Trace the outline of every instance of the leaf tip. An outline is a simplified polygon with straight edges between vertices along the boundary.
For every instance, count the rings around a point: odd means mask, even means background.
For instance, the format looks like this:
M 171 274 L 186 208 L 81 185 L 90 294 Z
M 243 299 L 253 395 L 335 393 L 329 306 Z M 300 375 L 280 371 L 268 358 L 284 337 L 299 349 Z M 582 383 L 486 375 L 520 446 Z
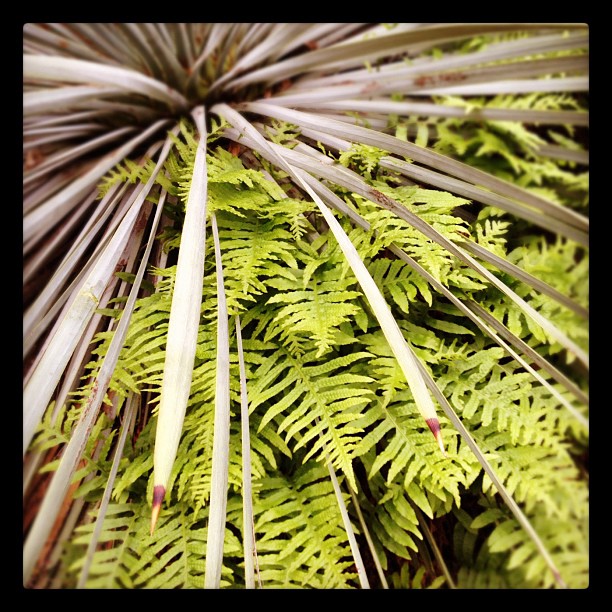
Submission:
M 438 444 L 443 456 L 446 458 L 447 456 L 444 447 L 439 420 L 434 417 L 432 418 L 426 419 L 426 423 L 433 434 Z
M 166 488 L 162 485 L 158 485 L 154 486 L 153 501 L 151 518 L 150 533 L 152 536 L 161 509 L 161 505 L 163 500 L 165 496 Z

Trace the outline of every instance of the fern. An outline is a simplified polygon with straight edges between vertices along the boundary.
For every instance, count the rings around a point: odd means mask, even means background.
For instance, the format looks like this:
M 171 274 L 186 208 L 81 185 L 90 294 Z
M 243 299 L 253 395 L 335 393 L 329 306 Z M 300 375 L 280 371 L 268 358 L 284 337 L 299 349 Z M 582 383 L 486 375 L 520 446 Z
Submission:
M 220 238 L 223 243 L 223 262 L 229 314 L 246 309 L 241 301 L 256 302 L 258 296 L 268 293 L 271 288 L 269 284 L 270 279 L 279 277 L 292 280 L 291 272 L 287 268 L 295 269 L 298 265 L 294 255 L 295 247 L 292 240 L 292 234 L 285 226 L 286 220 L 278 216 L 269 220 L 260 218 L 237 219 L 229 215 L 220 215 L 218 221 L 220 228 Z
M 540 239 L 534 239 L 529 246 L 520 246 L 508 253 L 508 261 L 520 262 L 520 267 L 569 295 L 579 304 L 588 307 L 588 297 L 589 281 L 585 271 L 589 266 L 588 257 L 583 258 L 578 256 L 574 245 L 566 241 L 559 240 L 552 244 Z M 532 307 L 545 316 L 553 318 L 560 329 L 581 346 L 587 347 L 588 335 L 583 318 L 547 296 L 539 293 L 533 294 L 529 287 L 517 281 L 510 282 L 516 293 L 525 299 Z M 490 291 L 480 303 L 499 320 L 505 323 L 513 334 L 531 343 L 545 342 L 545 337 L 541 329 L 524 315 L 514 304 L 510 304 L 508 299 L 495 291 Z M 560 346 L 554 342 L 547 350 L 551 355 L 560 352 Z
M 368 356 L 366 352 L 357 352 L 316 362 L 317 355 L 314 351 L 303 356 L 297 356 L 280 347 L 253 373 L 259 383 L 252 386 L 250 393 L 252 410 L 263 404 L 266 408 L 259 429 L 271 422 L 279 435 L 284 436 L 285 442 L 294 441 L 293 453 L 308 444 L 309 448 L 304 460 L 314 456 L 319 459 L 326 459 L 345 474 L 352 487 L 357 488 L 352 466 L 353 451 L 361 429 L 355 423 L 373 396 L 365 385 L 372 380 L 368 377 L 354 373 L 351 367 L 355 362 Z M 335 374 L 339 368 L 341 373 Z
M 337 502 L 325 467 L 317 463 L 306 462 L 287 478 L 267 478 L 256 482 L 257 496 L 254 504 L 256 541 L 262 582 L 269 588 L 351 588 L 356 586 L 356 573 L 351 570 L 353 563 L 345 532 L 342 528 Z
M 328 244 L 329 237 L 325 235 L 317 239 L 311 245 L 299 240 L 300 251 L 295 253 L 304 267 L 291 269 L 286 277 L 278 277 L 269 281 L 270 286 L 277 290 L 267 301 L 267 305 L 282 304 L 281 308 L 272 306 L 274 314 L 264 339 L 271 340 L 277 337 L 294 352 L 301 354 L 307 341 L 313 341 L 318 350 L 316 356 L 321 356 L 337 342 L 341 325 L 359 312 L 357 300 L 362 293 L 350 288 L 356 286 L 357 282 L 352 274 L 345 274 L 342 268 L 337 266 L 342 256 L 337 247 Z
M 236 336 L 230 327 L 230 430 L 227 514 L 221 587 L 242 588 L 247 583 L 242 534 L 254 528 L 259 578 L 264 588 L 359 588 L 355 557 L 340 509 L 345 504 L 360 551 L 373 542 L 365 560 L 369 574 L 377 560 L 393 588 L 442 588 L 453 579 L 458 588 L 553 588 L 556 580 L 536 546 L 497 493 L 488 475 L 447 416 L 439 412 L 447 456 L 443 456 L 416 408 L 409 386 L 351 269 L 315 205 L 285 171 L 263 158 L 263 151 L 213 110 L 207 117 L 207 214 L 216 213 L 228 314 L 240 316 L 247 387 L 254 525 L 244 525 L 241 402 Z M 386 300 L 403 336 L 547 547 L 564 580 L 572 588 L 588 587 L 589 490 L 585 467 L 589 435 L 555 395 L 396 253 L 400 249 L 459 300 L 478 304 L 586 392 L 589 382 L 577 363 L 514 303 L 466 264 L 379 204 L 327 179 L 322 183 L 368 224 L 367 230 L 333 211 Z M 217 278 L 211 236 L 207 235 L 199 327 L 190 394 L 177 456 L 155 532 L 150 533 L 154 436 L 179 246 L 198 145 L 196 126 L 185 117 L 166 131 L 171 150 L 146 199 L 164 203 L 165 224 L 155 237 L 167 260 L 149 267 L 100 413 L 95 421 L 70 493 L 84 506 L 73 535 L 54 550 L 65 587 L 76 586 L 114 457 L 118 430 L 128 401 L 136 401 L 139 413 L 123 454 L 87 581 L 86 588 L 203 588 L 211 482 L 217 358 L 216 353 Z M 385 166 L 389 151 L 359 142 L 342 151 L 323 132 L 278 120 L 256 119 L 255 130 L 279 150 L 320 151 L 331 168 L 345 167 L 460 247 L 470 240 L 546 283 L 586 309 L 589 305 L 588 250 L 566 239 L 553 237 L 503 211 L 424 184 L 414 184 Z M 580 132 L 571 126 L 542 127 L 514 122 L 348 112 L 342 119 L 448 155 L 582 214 L 588 210 L 588 172 L 577 162 L 545 155 L 553 144 L 575 153 L 586 152 Z M 107 307 L 97 312 L 109 326 L 99 328 L 81 370 L 79 383 L 62 406 L 50 403 L 30 448 L 46 454 L 35 479 L 44 484 L 57 468 L 122 316 L 123 296 L 113 295 Z M 200 24 L 189 24 L 176 40 L 177 62 L 158 57 L 169 78 L 186 78 L 185 93 L 224 97 L 226 84 L 216 79 L 237 65 L 226 87 L 251 75 L 232 36 L 210 26 L 224 44 L 217 49 L 183 44 Z M 482 265 L 586 351 L 589 339 L 584 317 L 485 261 Z M 580 95 L 537 93 L 522 95 L 433 97 L 434 103 L 465 108 L 587 111 Z M 115 187 L 147 184 L 156 165 L 135 152 L 101 180 L 100 196 Z M 493 43 L 524 40 L 526 31 L 430 45 L 421 53 L 428 58 L 460 57 Z M 248 100 L 303 91 L 300 79 L 275 82 L 248 85 Z M 192 78 L 179 70 L 193 53 L 202 59 Z M 302 53 L 287 40 L 291 55 L 281 56 L 277 66 L 290 66 Z M 541 369 L 539 373 L 564 398 L 570 393 Z M 392 67 L 374 63 L 365 65 L 385 79 Z M 266 30 L 262 24 L 261 38 L 242 42 L 244 49 L 257 50 Z M 134 269 L 115 273 L 128 286 L 135 281 Z M 319 66 L 311 78 L 325 82 L 329 68 Z M 338 473 L 340 493 L 333 488 L 328 468 Z M 250 121 L 238 97 L 231 104 Z M 576 409 L 586 416 L 588 407 L 578 402 Z M 237 23 L 231 33 L 249 28 Z M 67 534 L 71 521 L 62 516 Z
M 148 534 L 147 517 L 149 510 L 146 505 L 135 506 L 126 502 L 109 505 L 100 541 L 106 545 L 96 552 L 86 587 L 99 589 L 112 588 L 144 588 L 157 589 L 202 588 L 204 580 L 205 531 L 202 527 L 205 516 L 203 512 L 194 513 L 188 505 L 174 504 L 172 516 L 162 515 L 159 527 L 153 536 Z M 79 536 L 74 540 L 75 547 L 89 543 L 92 525 L 86 525 L 78 529 Z M 238 550 L 240 545 L 229 529 L 226 535 L 226 545 L 229 554 Z M 76 573 L 84 561 L 78 558 L 71 563 L 70 570 Z M 230 586 L 232 582 L 231 574 L 226 570 L 223 577 L 222 586 Z

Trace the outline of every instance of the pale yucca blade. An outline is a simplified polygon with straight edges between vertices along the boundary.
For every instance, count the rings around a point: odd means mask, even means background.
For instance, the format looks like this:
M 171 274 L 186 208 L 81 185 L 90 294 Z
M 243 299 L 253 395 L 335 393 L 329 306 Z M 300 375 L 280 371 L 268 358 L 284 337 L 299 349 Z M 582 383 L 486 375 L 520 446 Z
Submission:
M 26 23 L 23 29 L 24 43 L 30 40 L 45 43 L 51 51 L 63 53 L 75 58 L 79 57 L 86 60 L 107 63 L 109 58 L 103 53 L 92 47 L 85 45 L 81 40 L 76 40 L 70 32 L 60 26 L 61 33 L 56 33 L 47 28 L 52 24 L 45 24 L 46 27 L 36 24 Z
M 28 582 L 38 557 L 53 525 L 62 502 L 70 485 L 71 479 L 87 443 L 92 428 L 97 417 L 126 337 L 131 316 L 148 263 L 148 255 L 151 249 L 165 199 L 165 195 L 160 198 L 160 202 L 147 245 L 147 257 L 141 260 L 137 275 L 118 325 L 96 377 L 91 393 L 84 403 L 78 423 L 62 455 L 59 467 L 54 475 L 24 544 L 23 565 L 23 575 L 24 585 Z M 159 169 L 165 159 L 172 145 L 172 140 L 168 138 L 160 156 Z M 156 172 L 147 184 L 152 186 Z M 137 209 L 138 200 L 132 208 Z M 24 408 L 27 406 L 24 395 Z M 28 384 L 32 385 L 33 376 Z M 142 199 L 148 194 L 148 188 Z
M 403 206 L 369 186 L 361 176 L 342 166 L 319 162 L 300 153 L 294 149 L 281 147 L 273 143 L 268 143 L 266 149 L 259 151 L 271 161 L 275 162 L 281 152 L 286 161 L 321 178 L 330 180 L 380 205 L 405 220 L 430 239 L 444 247 L 458 259 L 478 272 L 481 276 L 500 290 L 514 302 L 552 338 L 573 354 L 588 367 L 589 358 L 586 352 L 494 275 L 465 251 L 446 238 L 433 227 Z M 251 146 L 257 146 L 259 142 L 253 137 L 250 141 Z
M 371 536 L 365 519 L 361 510 L 357 496 L 354 490 L 349 487 L 349 492 L 350 492 L 354 507 L 357 513 L 359 522 L 364 536 L 365 538 L 377 571 L 378 576 L 384 589 L 388 589 L 388 584 L 379 558 Z
M 418 372 L 413 356 L 399 327 L 379 289 L 347 235 L 329 209 L 305 180 L 303 171 L 292 166 L 272 149 L 267 141 L 238 113 L 224 104 L 217 104 L 210 111 L 222 116 L 230 123 L 253 139 L 261 149 L 268 151 L 277 165 L 294 177 L 313 199 L 334 235 L 358 281 L 405 376 L 413 394 L 418 410 L 435 437 L 442 452 L 445 452 L 441 436 L 439 423 L 434 405 L 422 377 Z
M 327 134 L 347 140 L 370 145 L 411 159 L 451 175 L 475 186 L 485 187 L 500 196 L 514 199 L 528 207 L 534 208 L 549 216 L 553 216 L 584 231 L 588 226 L 588 219 L 568 209 L 539 197 L 517 186 L 478 169 L 431 150 L 374 130 L 358 126 L 351 126 L 334 120 L 318 117 L 310 114 L 260 102 L 243 103 L 239 108 L 286 121 L 299 126 L 312 129 L 324 135 Z
M 207 170 L 206 155 L 207 133 L 205 125 L 205 112 L 203 107 L 197 107 L 192 113 L 199 132 L 199 139 L 191 185 L 186 205 L 186 211 L 179 252 L 169 322 L 162 386 L 158 414 L 154 455 L 154 493 L 151 526 L 153 530 L 163 501 L 178 447 L 191 385 L 202 297 L 202 283 L 205 255 L 206 210 L 207 196 Z
M 94 190 L 76 206 L 66 223 L 40 248 L 35 251 L 23 266 L 23 281 L 24 285 L 29 282 L 45 263 L 60 244 L 65 244 L 68 236 L 73 235 L 75 231 L 85 223 L 85 214 L 88 210 L 93 202 L 99 197 L 97 190 Z M 107 205 L 108 201 L 100 201 L 99 206 L 103 211 Z M 24 328 L 24 336 L 27 335 Z
M 256 555 L 251 476 L 251 449 L 249 419 L 248 395 L 240 319 L 237 314 L 235 320 L 238 359 L 239 359 L 241 411 L 242 474 L 243 504 L 243 533 L 246 589 L 255 589 L 255 563 Z
M 291 87 L 285 93 L 264 99 L 267 104 L 295 107 L 315 106 L 323 108 L 346 108 L 347 98 L 355 98 L 347 109 L 353 112 L 363 112 L 363 107 L 368 108 L 367 103 L 374 95 L 393 94 L 420 96 L 424 90 L 429 93 L 460 83 L 461 89 L 484 83 L 490 86 L 503 81 L 524 79 L 529 77 L 535 79 L 559 73 L 584 73 L 588 71 L 588 56 L 581 55 L 564 58 L 555 58 L 543 60 L 533 60 L 483 67 L 471 67 L 465 71 L 439 72 L 440 67 L 430 74 L 399 76 L 406 72 L 382 75 L 375 80 L 364 83 L 353 83 L 348 77 L 344 83 L 305 91 L 300 89 L 295 93 Z M 396 102 L 398 109 L 402 109 L 402 102 Z M 360 103 L 361 98 L 365 98 L 364 105 Z M 376 106 L 381 107 L 380 101 Z M 378 112 L 389 113 L 383 110 Z
M 101 85 L 109 85 L 126 91 L 144 95 L 167 104 L 171 109 L 180 110 L 188 106 L 185 98 L 179 92 L 171 89 L 163 83 L 134 70 L 71 58 L 53 57 L 34 55 L 25 55 L 23 62 L 25 80 L 36 80 L 81 83 L 93 83 Z
M 135 200 L 77 294 L 73 299 L 68 310 L 25 386 L 23 397 L 24 415 L 23 438 L 23 451 L 24 455 L 54 390 L 82 332 L 93 315 L 102 294 L 131 235 L 135 222 L 142 207 L 170 150 L 171 140 L 167 139 L 152 176 Z
M 497 334 L 498 333 L 539 366 L 545 370 L 577 398 L 582 403 L 588 404 L 588 397 L 567 378 L 524 342 L 510 332 L 489 313 L 475 303 L 461 301 L 413 259 L 401 249 L 395 245 L 390 245 L 389 250 L 409 265 L 420 275 L 437 291 L 443 295 L 506 351 L 518 361 L 540 382 L 588 429 L 588 420 L 584 417 L 562 396 L 527 363 L 508 346 Z M 328 205 L 350 218 L 353 223 L 367 231 L 370 227 L 369 223 L 346 205 L 347 204 L 323 184 L 313 178 L 307 180 Z
M 365 566 L 362 558 L 356 538 L 344 500 L 340 486 L 331 462 L 326 461 L 326 463 L 343 522 L 357 571 L 360 583 L 362 589 L 369 589 L 370 587 Z
M 51 155 L 33 170 L 24 172 L 23 184 L 25 185 L 58 168 L 79 157 L 91 152 L 93 150 L 117 139 L 132 131 L 135 128 L 129 127 L 125 127 L 110 132 L 88 141 L 78 146 L 73 147 Z
M 435 558 L 442 571 L 448 585 L 450 589 L 455 589 L 456 586 L 449 569 L 445 561 L 434 537 L 426 522 L 420 509 L 413 503 L 412 505 L 419 522 L 419 525 L 431 547 Z
M 128 142 L 105 156 L 99 161 L 86 173 L 73 181 L 62 190 L 41 204 L 24 217 L 23 224 L 23 237 L 24 243 L 28 243 L 49 232 L 85 194 L 95 187 L 104 174 L 124 159 L 137 146 L 159 130 L 168 121 L 160 120 Z
M 360 113 L 366 116 L 370 113 L 388 114 L 402 116 L 418 116 L 456 118 L 475 122 L 486 121 L 514 121 L 526 124 L 530 123 L 544 125 L 566 125 L 585 126 L 589 124 L 589 113 L 582 111 L 557 111 L 522 109 L 480 108 L 471 110 L 461 107 L 423 102 L 407 101 L 401 102 L 389 99 L 339 99 L 335 95 L 330 101 L 294 101 L 294 107 L 325 109 Z M 285 104 L 284 97 L 270 99 Z
M 431 391 L 442 407 L 446 415 L 459 432 L 470 448 L 502 497 L 504 501 L 519 523 L 534 543 L 538 551 L 544 559 L 556 582 L 562 587 L 567 587 L 549 552 L 528 519 L 498 477 L 490 465 L 481 449 L 474 440 L 435 383 L 426 369 L 419 362 L 419 367 Z
M 528 372 L 548 389 L 572 414 L 584 427 L 588 429 L 588 421 L 533 368 L 505 342 L 468 308 L 440 283 L 424 269 L 402 251 L 396 247 L 393 246 L 389 249 L 410 265 L 440 293 L 446 297 L 506 351 L 510 355 L 520 363 Z M 368 227 L 368 223 L 364 222 L 365 227 Z
M 223 549 L 226 525 L 226 513 L 228 486 L 230 430 L 230 375 L 229 338 L 228 315 L 224 284 L 220 245 L 215 212 L 211 216 L 211 222 L 215 254 L 217 282 L 217 352 L 215 406 L 213 441 L 212 471 L 207 538 L 205 576 L 205 588 L 219 588 L 223 561 Z
M 85 240 L 76 240 L 73 248 L 66 255 L 54 274 L 26 311 L 23 320 L 24 355 L 30 351 L 38 339 L 47 329 L 59 311 L 70 299 L 74 292 L 78 291 L 97 261 L 101 257 L 112 236 L 129 210 L 134 198 L 144 189 L 140 186 L 125 196 L 123 188 L 114 200 L 121 200 L 116 209 L 114 217 L 105 230 L 101 240 L 90 252 L 89 259 L 84 263 L 80 260 L 87 251 L 96 235 L 85 236 Z M 91 228 L 86 226 L 85 230 L 91 229 L 95 232 L 101 228 L 112 212 L 113 202 L 105 208 L 103 199 L 97 212 L 102 212 L 101 216 L 92 215 L 91 220 L 96 221 Z M 36 271 L 29 269 L 24 272 L 24 280 Z M 58 239 L 64 235 L 64 231 L 57 232 Z M 51 242 L 51 247 L 57 242 L 55 238 Z M 45 251 L 41 250 L 37 252 L 43 255 Z M 68 230 L 73 224 L 67 223 Z M 44 353 L 45 345 L 40 352 Z
M 381 93 L 391 94 L 395 91 L 413 95 L 420 95 L 424 92 L 432 93 L 439 90 L 445 90 L 450 87 L 464 89 L 475 87 L 485 84 L 488 88 L 494 88 L 496 83 L 502 82 L 525 81 L 532 80 L 535 84 L 553 74 L 567 74 L 574 75 L 588 73 L 588 55 L 578 55 L 559 58 L 531 59 L 524 61 L 505 63 L 481 67 L 471 67 L 462 73 L 456 71 L 437 73 L 404 79 L 394 79 L 391 83 L 378 85 L 377 90 Z M 550 79 L 558 85 L 564 77 L 556 79 Z
M 547 145 L 543 144 L 536 147 L 534 147 L 534 152 L 538 155 L 546 157 L 568 161 L 587 166 L 589 165 L 589 152 L 585 150 L 581 150 L 571 149 L 563 146 L 555 145 Z
M 396 33 L 392 32 L 371 39 L 367 38 L 306 53 L 251 72 L 229 83 L 232 89 L 259 82 L 272 83 L 316 69 L 320 70 L 334 68 L 339 71 L 359 65 L 366 60 L 405 52 L 424 43 L 433 46 L 449 41 L 490 33 L 547 29 L 544 24 L 441 24 L 408 30 Z M 584 25 L 560 24 L 550 24 L 548 28 L 569 29 L 584 28 Z
M 426 75 L 433 72 L 462 69 L 477 65 L 484 65 L 502 60 L 532 57 L 542 54 L 585 49 L 589 46 L 588 34 L 560 31 L 552 34 L 536 35 L 516 40 L 489 44 L 481 50 L 469 53 L 447 53 L 441 56 L 422 56 L 414 58 L 409 64 L 404 61 L 392 62 L 378 67 L 376 71 L 362 67 L 339 73 L 334 73 L 317 78 L 309 75 L 298 78 L 289 91 L 303 90 L 305 94 L 314 89 L 333 85 L 337 86 L 347 81 L 364 84 L 418 75 Z
M 115 96 L 121 92 L 121 88 L 109 86 L 104 87 L 100 86 L 69 86 L 26 92 L 23 96 L 23 112 L 25 117 L 50 111 L 51 112 L 60 108 L 75 108 L 86 105 L 92 100 L 98 100 L 104 97 L 108 97 Z
M 588 223 L 586 219 L 577 215 L 570 209 L 561 209 L 557 206 L 542 206 L 540 212 L 518 204 L 510 198 L 496 194 L 464 181 L 397 159 L 388 157 L 381 159 L 381 166 L 388 169 L 395 170 L 410 178 L 463 196 L 482 203 L 491 205 L 522 218 L 545 229 L 565 236 L 585 246 L 588 245 Z
M 429 87 L 412 91 L 412 95 L 421 95 L 425 96 L 438 95 L 477 96 L 506 94 L 521 94 L 555 92 L 589 92 L 589 76 L 579 76 L 550 79 L 521 79 L 469 84 L 465 86 L 461 85 Z
M 492 252 L 475 242 L 466 240 L 461 242 L 462 247 L 477 257 L 494 265 L 501 270 L 520 280 L 540 292 L 550 297 L 562 305 L 574 312 L 585 320 L 589 318 L 589 311 L 585 308 L 557 290 L 545 282 L 533 276 L 517 266 Z
M 522 341 L 511 333 L 488 313 L 485 320 L 482 315 L 475 315 L 474 310 L 477 305 L 465 304 L 454 295 L 404 252 L 393 244 L 390 249 L 395 255 L 407 263 L 433 286 L 437 291 L 445 296 L 499 345 L 522 365 L 560 401 L 584 427 L 588 429 L 588 420 L 570 403 L 561 395 L 532 367 L 492 330 L 494 329 L 503 336 L 520 351 L 534 361 L 538 366 L 543 368 L 582 402 L 588 404 L 588 398 L 566 377 Z M 270 143 L 271 147 L 276 149 L 287 158 L 295 162 L 297 166 L 319 173 L 322 165 L 332 166 L 332 161 L 309 147 L 299 143 L 294 149 L 280 150 L 277 145 Z M 365 229 L 369 229 L 369 224 L 324 185 L 306 173 L 302 178 L 332 207 L 348 217 L 355 224 Z M 300 163 L 297 151 L 310 150 L 311 155 L 323 162 L 316 165 Z M 227 129 L 225 133 L 229 137 L 253 147 L 257 146 L 254 141 L 234 130 Z M 337 174 L 322 174 L 343 185 L 342 174 L 346 169 L 339 166 Z M 265 150 L 260 153 L 270 161 L 274 161 L 274 157 Z M 534 286 L 546 285 L 533 279 Z M 524 280 L 529 280 L 528 275 L 523 274 L 519 276 Z M 469 265 L 472 260 L 459 257 Z M 516 295 L 517 300 L 522 303 L 521 299 Z M 552 294 L 557 293 L 550 287 Z M 512 272 L 513 268 L 507 268 Z
M 96 313 L 91 319 L 78 341 L 74 351 L 62 376 L 62 383 L 53 397 L 54 406 L 50 422 L 55 425 L 62 408 L 73 389 L 77 388 L 82 374 L 82 368 L 87 359 L 91 349 L 91 343 L 100 326 L 102 314 Z M 27 455 L 24 463 L 23 480 L 23 488 L 24 494 L 40 465 L 43 455 L 36 444 Z M 118 279 L 114 279 L 107 287 L 100 300 L 99 307 L 106 308 L 109 301 L 115 292 Z M 38 361 L 35 359 L 31 367 L 35 368 Z M 42 347 L 41 352 L 46 349 L 46 344 Z M 23 380 L 28 381 L 29 374 Z M 49 334 L 54 335 L 54 329 Z
M 126 408 L 124 410 L 123 424 L 121 428 L 121 433 L 115 451 L 111 468 L 105 489 L 99 505 L 94 528 L 89 545 L 88 546 L 83 565 L 76 588 L 81 589 L 85 587 L 98 542 L 98 539 L 102 530 L 106 513 L 118 471 L 128 433 L 133 423 L 133 420 L 136 414 L 136 402 L 132 393 L 128 399 Z
M 445 454 L 439 424 L 434 405 L 421 377 L 417 374 L 415 358 L 407 343 L 380 290 L 371 276 L 350 240 L 335 217 L 314 191 L 301 177 L 303 171 L 293 168 L 294 174 L 315 201 L 339 244 L 364 293 L 399 364 L 406 378 L 420 413 L 435 437 L 443 454 Z

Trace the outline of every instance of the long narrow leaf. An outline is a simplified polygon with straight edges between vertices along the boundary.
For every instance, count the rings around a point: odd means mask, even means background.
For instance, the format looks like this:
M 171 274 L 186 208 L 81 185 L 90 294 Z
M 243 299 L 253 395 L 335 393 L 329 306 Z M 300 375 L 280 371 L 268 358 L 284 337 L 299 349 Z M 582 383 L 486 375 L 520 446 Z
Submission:
M 461 261 L 479 273 L 486 280 L 495 286 L 520 307 L 522 311 L 534 321 L 553 338 L 574 355 L 588 368 L 589 355 L 554 325 L 466 252 L 449 240 L 434 228 L 402 205 L 374 189 L 360 176 L 346 168 L 317 162 L 289 148 L 281 148 L 283 156 L 294 165 L 305 169 L 319 177 L 328 179 L 382 206 L 408 222 L 427 237 L 444 247 Z M 269 153 L 270 162 L 278 160 L 278 156 L 275 152 L 280 146 L 268 142 L 260 151 L 265 157 L 269 148 L 275 151 Z M 244 142 L 250 142 L 251 147 L 259 144 L 259 140 L 251 139 Z
M 523 31 L 537 29 L 544 29 L 545 26 L 537 24 L 459 24 L 442 24 L 408 31 L 390 34 L 371 39 L 367 39 L 314 51 L 253 71 L 231 83 L 233 88 L 259 82 L 273 83 L 313 69 L 330 68 L 345 69 L 359 64 L 363 61 L 383 54 L 390 55 L 404 52 L 424 42 L 432 46 L 440 43 L 469 37 L 475 34 L 491 33 L 507 31 Z M 570 29 L 580 28 L 585 26 L 566 24 L 552 24 L 551 27 Z
M 251 447 L 249 421 L 248 396 L 240 320 L 236 314 L 235 319 L 237 346 L 237 350 L 239 362 L 241 398 L 241 424 L 243 499 L 243 532 L 245 567 L 245 580 L 247 589 L 255 588 L 255 564 L 256 554 L 252 494 L 251 471 Z
M 388 589 L 388 584 L 379 558 L 367 525 L 360 507 L 356 493 L 349 486 L 349 490 L 352 498 L 353 504 L 358 516 L 359 522 L 368 545 L 372 559 L 373 559 L 381 584 L 384 589 Z
M 106 394 L 110 380 L 115 368 L 126 337 L 131 315 L 134 308 L 147 265 L 147 260 L 143 259 L 140 264 L 137 276 L 132 288 L 122 316 L 98 372 L 90 394 L 84 403 L 78 423 L 64 451 L 58 468 L 52 479 L 47 492 L 25 542 L 23 558 L 23 579 L 25 585 L 29 580 L 37 559 L 50 531 L 70 484 L 72 476 L 85 449 L 92 428 Z M 158 206 L 156 221 L 153 225 L 149 242 L 147 247 L 150 251 L 163 206 L 164 198 L 162 197 Z M 160 156 L 159 168 L 169 151 L 172 141 L 169 137 Z M 27 386 L 32 386 L 33 376 Z M 155 176 L 149 182 L 152 186 Z M 132 207 L 137 210 L 136 204 Z
M 403 77 L 414 75 L 426 75 L 432 72 L 465 69 L 477 65 L 484 65 L 503 60 L 537 56 L 541 54 L 588 48 L 589 42 L 588 33 L 559 31 L 552 34 L 536 35 L 525 38 L 491 44 L 478 51 L 469 53 L 450 53 L 442 56 L 434 55 L 424 55 L 417 57 L 408 64 L 404 61 L 393 62 L 380 66 L 376 71 L 361 67 L 348 71 L 328 74 L 319 78 L 307 75 L 298 79 L 291 90 L 308 90 L 335 85 L 348 81 L 355 83 L 364 83 L 381 79 Z
M 469 301 L 465 303 L 454 295 L 413 259 L 393 243 L 388 249 L 409 265 L 432 286 L 435 290 L 443 295 L 509 354 L 518 361 L 540 382 L 588 429 L 588 421 L 533 368 L 518 355 L 502 340 L 501 336 L 507 340 L 541 368 L 546 371 L 576 397 L 581 403 L 588 403 L 588 397 L 579 389 L 564 375 L 524 342 L 515 336 L 489 313 L 475 303 Z M 308 182 L 331 207 L 345 215 L 356 225 L 366 230 L 370 229 L 370 224 L 353 210 L 342 200 L 327 187 L 315 179 L 307 178 Z
M 173 110 L 181 110 L 187 106 L 187 101 L 179 92 L 171 89 L 166 85 L 141 73 L 131 70 L 77 59 L 31 55 L 24 55 L 24 78 L 31 79 L 42 79 L 46 81 L 53 81 L 79 83 L 94 83 L 104 85 L 109 85 L 129 91 L 133 91 L 168 104 Z
M 407 157 L 436 169 L 453 175 L 458 179 L 490 189 L 499 195 L 514 199 L 529 206 L 550 214 L 561 215 L 561 219 L 583 230 L 588 227 L 588 221 L 580 215 L 535 195 L 509 182 L 500 179 L 483 171 L 433 151 L 376 131 L 358 126 L 348 126 L 337 121 L 316 119 L 307 113 L 255 102 L 241 104 L 244 109 L 288 121 L 297 125 L 308 127 L 323 133 L 334 135 L 348 140 L 370 145 Z
M 25 242 L 37 234 L 49 232 L 65 215 L 79 199 L 95 186 L 104 174 L 124 159 L 138 145 L 157 132 L 168 121 L 160 120 L 128 142 L 105 156 L 88 172 L 68 185 L 65 189 L 40 205 L 24 218 L 23 225 L 23 237 Z
M 534 543 L 553 575 L 556 582 L 562 587 L 567 587 L 561 575 L 544 544 L 528 519 L 498 477 L 487 460 L 482 450 L 474 440 L 437 386 L 424 366 L 418 365 L 427 382 L 428 386 L 442 407 L 446 415 L 461 435 L 472 451 L 511 511 L 519 523 Z
M 355 535 L 342 494 L 342 492 L 332 465 L 330 461 L 325 461 L 328 469 L 342 518 L 345 530 L 346 531 L 359 579 L 362 589 L 369 589 L 370 587 L 365 566 L 363 561 Z
M 192 114 L 200 134 L 191 185 L 186 205 L 186 211 L 178 258 L 169 322 L 161 393 L 158 414 L 154 454 L 154 493 L 151 526 L 152 532 L 162 503 L 178 447 L 191 385 L 202 297 L 202 283 L 205 254 L 206 210 L 207 194 L 207 175 L 206 152 L 207 134 L 205 124 L 205 113 L 203 107 L 197 107 Z
M 105 250 L 72 302 L 70 308 L 41 358 L 25 387 L 23 397 L 24 412 L 23 435 L 23 451 L 24 455 L 40 420 L 50 400 L 52 394 L 81 334 L 98 305 L 102 293 L 107 285 L 109 276 L 113 274 L 118 260 L 131 234 L 134 224 L 142 206 L 169 152 L 171 141 L 168 139 L 161 153 L 153 174 L 130 208 Z
M 207 537 L 205 576 L 205 588 L 219 588 L 223 561 L 223 549 L 225 532 L 229 465 L 229 445 L 230 423 L 229 339 L 228 316 L 223 277 L 223 272 L 218 232 L 215 212 L 210 215 L 214 241 L 217 281 L 217 352 L 216 375 L 215 410 L 213 438 L 212 479 L 211 485 L 209 519 Z
M 271 150 L 268 143 L 235 111 L 223 104 L 213 106 L 212 111 L 224 117 L 230 123 L 236 126 L 240 131 L 244 131 L 264 148 L 269 150 L 280 167 L 290 173 L 309 194 L 317 205 L 334 235 L 358 281 L 404 374 L 412 392 L 418 409 L 436 439 L 443 454 L 445 453 L 438 420 L 433 402 L 416 367 L 413 355 L 388 305 L 349 238 L 329 209 L 303 178 L 303 171 L 293 167 Z
M 94 528 L 88 548 L 86 553 L 83 567 L 77 585 L 78 589 L 84 588 L 89 574 L 89 572 L 100 534 L 102 530 L 108 505 L 114 485 L 115 480 L 123 454 L 123 449 L 134 417 L 136 413 L 135 407 L 136 403 L 132 393 L 127 402 L 127 406 L 125 409 L 123 423 L 120 436 L 116 447 L 111 468 L 102 498 L 99 505 Z

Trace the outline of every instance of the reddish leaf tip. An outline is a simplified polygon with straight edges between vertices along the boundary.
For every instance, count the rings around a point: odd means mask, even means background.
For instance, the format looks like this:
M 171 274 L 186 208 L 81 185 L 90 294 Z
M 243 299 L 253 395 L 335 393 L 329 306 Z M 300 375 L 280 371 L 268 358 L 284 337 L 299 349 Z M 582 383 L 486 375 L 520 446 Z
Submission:
M 441 431 L 440 425 L 438 419 L 434 417 L 435 418 L 426 419 L 427 424 L 435 438 L 442 453 L 444 457 L 447 457 L 444 447 Z
M 151 519 L 150 532 L 151 536 L 153 534 L 156 523 L 161 509 L 161 505 L 165 496 L 166 488 L 162 485 L 158 485 L 154 487 L 153 500 Z

